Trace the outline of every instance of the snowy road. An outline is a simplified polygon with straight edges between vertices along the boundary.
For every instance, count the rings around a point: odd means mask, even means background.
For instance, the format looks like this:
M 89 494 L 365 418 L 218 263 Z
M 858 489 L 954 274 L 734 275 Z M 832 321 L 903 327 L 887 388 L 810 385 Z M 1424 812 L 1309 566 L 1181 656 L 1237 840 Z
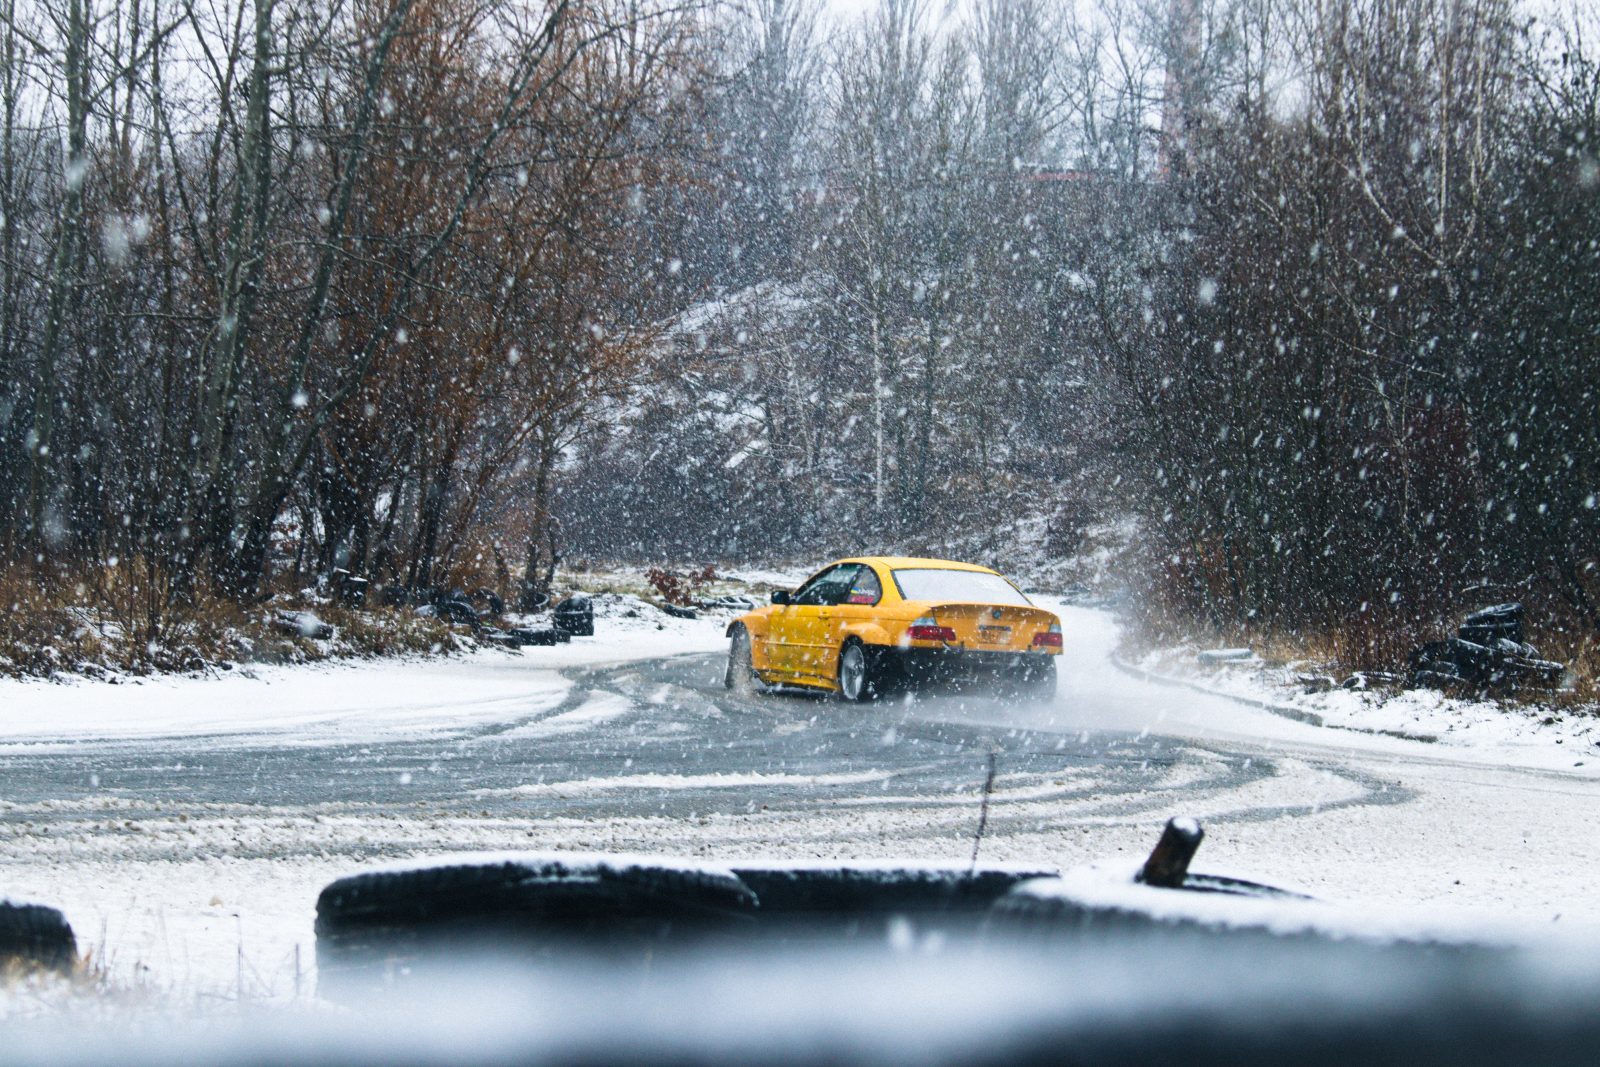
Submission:
M 734 697 L 721 689 L 720 626 L 705 622 L 632 648 L 633 654 L 677 654 L 632 662 L 602 637 L 570 648 L 427 662 L 268 673 L 259 678 L 179 679 L 139 686 L 13 687 L 0 720 L 0 894 L 58 903 L 116 980 L 187 998 L 281 998 L 309 990 L 314 896 L 323 883 L 372 861 L 452 850 L 513 848 L 666 851 L 695 856 L 883 857 L 968 858 L 990 751 L 999 769 L 984 858 L 1070 865 L 1145 851 L 1169 814 L 1197 814 L 1210 829 L 1200 867 L 1246 873 L 1382 910 L 1418 905 L 1463 923 L 1600 924 L 1590 873 L 1600 855 L 1600 781 L 1590 767 L 1555 769 L 1548 754 L 1463 750 L 1315 728 L 1226 701 L 1128 680 L 1108 664 L 1115 628 L 1101 613 L 1064 609 L 1070 641 L 1058 700 L 1037 707 L 948 697 L 863 709 L 800 694 Z

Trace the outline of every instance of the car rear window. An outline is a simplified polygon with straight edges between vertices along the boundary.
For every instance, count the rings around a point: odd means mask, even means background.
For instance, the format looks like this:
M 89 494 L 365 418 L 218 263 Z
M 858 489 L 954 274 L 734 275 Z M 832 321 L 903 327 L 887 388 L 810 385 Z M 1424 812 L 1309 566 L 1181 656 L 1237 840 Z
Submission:
M 909 601 L 947 601 L 1017 606 L 1031 606 L 1031 601 L 1005 578 L 992 573 L 930 568 L 895 569 L 892 574 L 903 598 Z

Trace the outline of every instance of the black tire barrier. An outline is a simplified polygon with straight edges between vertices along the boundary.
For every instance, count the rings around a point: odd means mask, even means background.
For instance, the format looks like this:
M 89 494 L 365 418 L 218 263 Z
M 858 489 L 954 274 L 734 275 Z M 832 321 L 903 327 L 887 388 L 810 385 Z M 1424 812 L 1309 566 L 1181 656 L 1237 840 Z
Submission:
M 570 635 L 553 628 L 541 628 L 517 627 L 509 631 L 510 635 L 514 638 L 518 646 L 553 646 L 570 640 Z
M 580 595 L 574 595 L 561 602 L 552 612 L 552 624 L 556 630 L 570 637 L 581 636 L 594 636 L 594 613 L 592 601 L 587 597 Z
M 475 608 L 465 600 L 450 599 L 434 603 L 436 617 L 447 623 L 463 623 L 475 631 L 482 626 L 482 622 Z
M 317 936 L 338 937 L 376 929 L 465 926 L 481 923 L 527 927 L 549 935 L 582 937 L 611 931 L 617 924 L 640 924 L 653 928 L 675 923 L 720 922 L 734 917 L 748 918 L 756 905 L 755 897 L 735 876 L 700 868 L 534 856 L 479 863 L 448 864 L 407 870 L 370 872 L 341 879 L 324 888 L 317 901 Z
M 1490 644 L 1499 639 L 1507 639 L 1520 644 L 1524 639 L 1524 609 L 1520 603 L 1510 602 L 1475 611 L 1466 616 L 1458 630 L 1458 636 L 1465 640 L 1481 644 Z
M 474 591 L 465 599 L 476 608 L 481 605 L 482 613 L 486 614 L 491 618 L 497 618 L 505 613 L 505 602 L 494 590 L 487 588 L 481 588 Z
M 728 610 L 744 612 L 756 610 L 762 605 L 754 598 L 743 595 L 725 595 L 699 601 L 697 606 L 704 610 Z
M 809 927 L 818 933 L 873 934 L 896 917 L 961 927 L 982 922 L 994 904 L 1021 883 L 1031 879 L 1055 876 L 1056 870 L 983 867 L 898 867 L 842 864 L 838 865 L 733 865 L 733 872 L 754 892 L 759 904 L 759 926 L 770 932 L 781 927 Z
M 695 867 L 532 855 L 354 875 L 331 883 L 319 894 L 315 925 L 318 967 L 336 990 L 343 975 L 364 978 L 395 971 L 428 956 L 447 957 L 456 952 L 494 948 L 518 952 L 559 953 L 570 949 L 633 956 L 669 941 L 690 939 L 753 920 L 755 895 L 731 874 Z
M 16 903 L 0 900 L 0 966 L 37 967 L 65 972 L 77 963 L 77 944 L 71 927 L 59 909 L 37 904 Z
M 727 873 L 695 867 L 530 856 L 483 863 L 462 863 L 351 875 L 328 885 L 318 897 L 316 926 L 319 948 L 326 942 L 346 945 L 399 936 L 521 930 L 542 938 L 632 942 L 642 933 L 655 936 L 674 926 L 730 928 L 751 934 L 759 924 L 796 919 L 848 920 L 904 914 L 982 914 L 1023 881 L 1056 875 L 1050 868 L 884 867 L 865 865 L 741 865 Z
M 1511 691 L 1521 688 L 1552 690 L 1560 686 L 1567 670 L 1564 664 L 1539 658 L 1537 649 L 1524 641 L 1523 608 L 1520 603 L 1506 603 L 1477 611 L 1466 616 L 1455 637 L 1423 643 L 1410 654 L 1411 680 L 1414 685 L 1438 689 Z
M 1422 645 L 1412 655 L 1413 679 L 1420 684 L 1438 687 L 1514 688 L 1522 684 L 1552 689 L 1559 684 L 1565 669 L 1563 664 L 1537 658 L 1537 650 L 1530 645 L 1518 643 L 1506 638 L 1497 638 L 1485 645 L 1457 637 Z
M 656 951 L 700 944 L 878 939 L 897 921 L 953 933 L 977 931 L 996 901 L 1024 881 L 1056 874 L 1047 868 L 826 865 L 742 865 L 728 872 L 689 866 L 534 855 L 355 875 L 332 883 L 318 896 L 316 924 L 317 956 L 324 995 L 334 996 L 488 948 L 525 957 L 601 956 L 614 961 L 641 961 Z
M 335 635 L 335 628 L 323 622 L 309 611 L 281 611 L 274 614 L 272 624 L 276 631 L 286 636 L 311 638 L 318 640 L 329 640 Z
M 1278 936 L 1249 920 L 1235 922 L 1219 917 L 1215 909 L 1188 914 L 1180 903 L 1191 894 L 1238 897 L 1243 899 L 1311 902 L 1312 898 L 1280 888 L 1223 876 L 1188 873 L 1181 888 L 1148 888 L 1152 904 L 1158 900 L 1180 905 L 1172 908 L 1142 907 L 1134 900 L 1107 901 L 1099 893 L 1086 897 L 1064 888 L 1062 883 L 1052 878 L 1021 886 L 997 900 L 989 914 L 986 932 L 996 938 L 1014 941 L 1080 939 L 1093 934 L 1110 937 L 1161 930 L 1176 936 L 1193 935 L 1212 937 L 1223 934 L 1250 939 L 1261 937 L 1270 940 Z
M 1450 939 L 1429 931 L 1364 933 L 1361 922 L 1333 913 L 1307 911 L 1297 916 L 1292 907 L 1296 903 L 1316 905 L 1315 898 L 1281 888 L 1224 876 L 1190 873 L 1180 889 L 1150 888 L 1162 901 L 1146 897 L 1149 907 L 1136 900 L 1109 901 L 1099 894 L 1084 897 L 1058 890 L 1051 879 L 1020 887 L 996 901 L 983 930 L 988 940 L 1052 953 L 1064 945 L 1083 946 L 1111 943 L 1127 938 L 1157 938 L 1176 947 L 1239 946 L 1269 952 L 1275 944 L 1340 945 L 1349 952 L 1376 958 L 1425 952 L 1438 957 L 1473 963 L 1502 960 L 1510 950 L 1502 946 Z M 1256 909 L 1232 915 L 1227 905 L 1187 908 L 1183 900 L 1208 897 L 1249 901 L 1272 901 L 1290 906 L 1268 916 Z

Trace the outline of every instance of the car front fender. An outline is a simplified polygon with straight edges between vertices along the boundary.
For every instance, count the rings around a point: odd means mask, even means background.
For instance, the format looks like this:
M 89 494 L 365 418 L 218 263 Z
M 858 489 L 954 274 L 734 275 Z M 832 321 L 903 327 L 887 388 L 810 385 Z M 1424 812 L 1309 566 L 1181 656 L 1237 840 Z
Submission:
M 725 631 L 725 636 L 731 639 L 736 628 L 743 626 L 749 633 L 753 641 L 764 640 L 768 635 L 768 618 L 765 612 L 754 612 L 735 617 L 728 625 Z

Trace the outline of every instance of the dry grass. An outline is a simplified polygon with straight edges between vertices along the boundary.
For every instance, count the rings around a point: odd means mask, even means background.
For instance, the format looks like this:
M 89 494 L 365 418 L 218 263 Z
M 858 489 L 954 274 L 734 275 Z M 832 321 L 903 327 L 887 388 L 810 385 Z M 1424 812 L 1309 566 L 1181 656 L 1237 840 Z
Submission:
M 610 594 L 633 596 L 657 603 L 663 599 L 660 590 L 638 568 L 626 564 L 601 561 L 577 560 L 563 571 L 566 580 L 591 595 Z M 749 595 L 763 601 L 771 587 L 769 583 L 752 583 L 716 573 L 713 566 L 713 575 L 696 586 L 695 597 L 708 598 L 726 595 Z M 680 569 L 683 575 L 703 573 L 704 568 L 692 566 Z
M 1537 690 L 1493 696 L 1519 703 L 1559 706 L 1581 712 L 1600 713 L 1600 636 L 1575 615 L 1569 605 L 1542 589 L 1479 588 L 1462 592 L 1455 602 L 1407 614 L 1373 605 L 1352 605 L 1350 612 L 1321 626 L 1290 629 L 1263 621 L 1226 624 L 1208 619 L 1192 576 L 1143 556 L 1131 572 L 1145 577 L 1144 587 L 1135 593 L 1130 625 L 1124 632 L 1124 649 L 1134 655 L 1175 646 L 1248 647 L 1269 663 L 1291 665 L 1299 672 L 1330 676 L 1337 681 L 1357 672 L 1409 673 L 1411 656 L 1420 645 L 1452 636 L 1466 614 L 1497 601 L 1518 600 L 1525 608 L 1526 638 L 1541 658 L 1566 664 L 1572 685 L 1554 693 Z M 1221 612 L 1227 610 L 1225 592 L 1213 591 Z
M 67 971 L 15 957 L 0 957 L 0 1020 L 55 1012 L 73 1003 L 95 999 L 106 995 L 108 987 L 103 971 L 87 959 L 80 959 Z
M 408 654 L 436 653 L 453 646 L 454 634 L 449 627 L 434 619 L 419 615 L 409 609 L 388 607 L 375 607 L 369 610 L 359 610 L 331 604 L 317 607 L 318 616 L 334 627 L 349 647 L 346 654 L 372 657 Z
M 41 981 L 53 981 L 76 982 L 82 979 L 82 965 L 75 966 L 64 975 L 59 968 L 43 966 L 30 960 L 12 956 L 0 956 L 0 989 L 12 993 L 20 987 Z
M 84 620 L 71 610 L 67 602 L 15 570 L 0 571 L 0 673 L 43 675 L 61 669 L 74 662 L 99 660 L 105 656 L 105 642 L 97 631 L 84 625 Z
M 1124 632 L 1124 651 L 1134 656 L 1172 646 L 1249 647 L 1267 663 L 1291 666 L 1298 673 L 1330 676 L 1335 683 L 1357 672 L 1409 673 L 1410 654 L 1422 644 L 1452 635 L 1469 606 L 1425 621 L 1389 619 L 1358 613 L 1328 629 L 1289 631 L 1262 626 L 1203 626 L 1176 610 L 1146 601 L 1134 613 L 1134 624 Z M 1544 602 L 1528 603 L 1529 622 L 1527 638 L 1542 658 L 1566 664 L 1571 685 L 1556 692 L 1534 690 L 1493 696 L 1518 703 L 1559 706 L 1574 711 L 1600 713 L 1600 635 L 1586 634 L 1579 623 L 1562 617 L 1559 606 Z
M 70 1016 L 83 1021 L 137 1018 L 186 1017 L 171 1014 L 176 1005 L 162 990 L 136 976 L 148 973 L 147 968 L 135 964 L 130 976 L 113 977 L 111 970 L 102 963 L 102 946 L 84 951 L 69 969 L 63 970 L 13 958 L 0 961 L 0 1023 L 27 1019 Z
M 196 672 L 234 663 L 298 663 L 328 659 L 436 652 L 455 648 L 455 637 L 447 626 L 403 608 L 378 607 L 366 612 L 321 602 L 294 591 L 280 591 L 261 603 L 245 607 L 202 590 L 182 601 L 140 583 L 136 568 L 119 568 L 88 575 L 41 577 L 15 567 L 0 571 L 0 675 L 41 678 L 59 674 L 109 675 Z M 275 620 L 285 610 L 312 612 L 336 629 L 333 639 L 320 640 L 285 630 Z
M 1584 705 L 1592 708 L 1600 708 L 1600 635 L 1573 635 L 1565 635 L 1540 650 L 1548 658 L 1567 664 L 1574 681 L 1573 689 L 1558 696 L 1559 703 L 1570 705 Z

